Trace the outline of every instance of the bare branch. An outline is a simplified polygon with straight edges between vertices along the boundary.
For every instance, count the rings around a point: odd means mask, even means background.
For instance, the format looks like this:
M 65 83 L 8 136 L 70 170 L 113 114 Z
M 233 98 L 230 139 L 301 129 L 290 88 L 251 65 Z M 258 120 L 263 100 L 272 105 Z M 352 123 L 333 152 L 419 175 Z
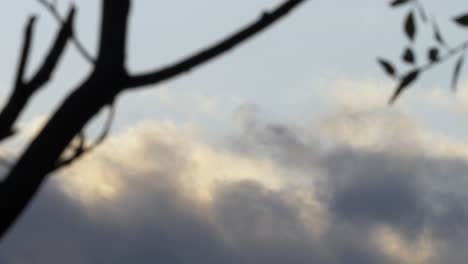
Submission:
M 242 29 L 236 33 L 226 38 L 218 43 L 172 65 L 170 65 L 154 72 L 133 76 L 128 76 L 125 86 L 129 88 L 155 84 L 171 78 L 188 71 L 197 66 L 215 58 L 247 40 L 253 36 L 267 28 L 275 22 L 306 1 L 307 0 L 290 0 L 285 2 L 273 11 L 269 13 L 265 12 L 257 21 Z
M 52 3 L 45 0 L 38 0 L 38 1 L 55 19 L 58 23 L 63 24 L 65 21 L 60 15 L 57 9 L 56 4 L 56 0 Z M 72 33 L 71 38 L 72 43 L 74 44 L 78 51 L 83 57 L 86 60 L 90 63 L 93 64 L 95 63 L 95 60 L 92 55 L 88 52 L 84 46 L 78 39 L 75 35 L 76 34 Z
M 39 70 L 29 82 L 24 80 L 25 71 L 29 56 L 35 18 L 34 17 L 30 18 L 25 31 L 25 38 L 21 54 L 15 82 L 13 90 L 6 104 L 0 113 L 0 141 L 14 134 L 13 125 L 25 107 L 32 95 L 44 85 L 50 78 L 56 67 L 58 61 L 63 52 L 68 39 L 71 33 L 72 23 L 74 17 L 75 9 L 71 8 L 70 12 L 66 21 L 63 25 L 58 34 L 56 39 L 43 64 Z
M 115 104 L 113 101 L 109 106 L 108 113 L 108 117 L 104 125 L 104 129 L 102 131 L 100 135 L 97 139 L 95 143 L 94 143 L 90 146 L 87 148 L 90 150 L 96 147 L 102 143 L 108 136 L 112 127 L 113 122 L 115 118 Z
M 75 11 L 75 7 L 72 7 L 66 21 L 64 23 L 52 47 L 42 65 L 38 71 L 31 80 L 28 85 L 30 90 L 34 91 L 38 89 L 47 82 L 50 78 L 62 54 L 67 42 L 72 35 L 72 22 L 74 18 Z
M 84 135 L 81 131 L 78 135 L 78 146 L 73 146 L 73 152 L 70 157 L 64 158 L 61 159 L 57 161 L 52 171 L 54 171 L 69 165 L 82 156 L 82 155 L 85 151 L 85 142 L 86 140 Z
M 14 121 L 16 120 L 19 113 L 18 107 L 15 106 L 21 103 L 19 99 L 26 97 L 25 93 L 24 82 L 24 78 L 26 67 L 29 57 L 32 38 L 36 17 L 31 16 L 28 21 L 25 28 L 23 44 L 17 70 L 16 75 L 13 92 L 3 110 L 0 114 L 0 141 L 4 139 L 9 137 L 15 133 L 14 129 L 12 127 Z
M 5 179 L 0 185 L 0 210 L 3 214 L 0 218 L 0 239 L 20 215 L 33 198 L 48 175 L 55 167 L 57 161 L 73 139 L 82 131 L 88 122 L 105 106 L 111 103 L 117 95 L 127 88 L 157 83 L 169 79 L 220 55 L 265 29 L 301 3 L 307 0 L 292 0 L 286 1 L 271 13 L 266 13 L 256 22 L 221 42 L 180 62 L 156 72 L 132 77 L 128 76 L 124 69 L 126 33 L 130 0 L 103 0 L 103 9 L 101 35 L 98 59 L 94 70 L 87 79 L 68 95 L 36 137 L 27 148 L 11 169 Z M 109 121 L 102 135 L 97 139 L 101 143 L 108 133 L 111 122 Z
M 18 62 L 18 67 L 16 75 L 15 88 L 18 88 L 23 86 L 25 71 L 27 62 L 28 62 L 30 52 L 32 37 L 33 35 L 36 18 L 37 17 L 33 16 L 29 18 L 29 19 L 25 29 L 25 34 L 19 64 Z
M 73 153 L 71 156 L 57 161 L 57 162 L 53 171 L 57 170 L 70 165 L 85 154 L 90 152 L 103 143 L 108 136 L 110 132 L 115 115 L 115 106 L 113 103 L 109 105 L 109 111 L 108 116 L 103 129 L 101 133 L 94 143 L 86 144 L 86 138 L 83 132 L 78 133 L 78 146 L 74 146 Z
M 115 0 L 111 1 L 103 1 L 103 10 L 101 24 L 102 22 L 99 47 L 95 70 L 105 74 L 109 74 L 113 77 L 121 77 L 115 75 L 123 75 L 126 56 L 126 47 L 128 26 L 127 25 L 128 17 L 131 4 L 131 0 Z

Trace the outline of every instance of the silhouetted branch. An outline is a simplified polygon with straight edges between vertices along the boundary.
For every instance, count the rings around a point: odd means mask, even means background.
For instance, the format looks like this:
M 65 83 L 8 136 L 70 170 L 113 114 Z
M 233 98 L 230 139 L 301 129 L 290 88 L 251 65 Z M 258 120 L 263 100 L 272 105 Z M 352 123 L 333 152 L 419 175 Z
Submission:
M 114 108 L 113 104 L 110 104 L 110 115 L 107 120 L 103 131 L 99 137 L 96 142 L 90 145 L 86 145 L 86 139 L 83 132 L 79 133 L 78 138 L 79 143 L 78 146 L 73 146 L 72 148 L 73 154 L 69 157 L 58 160 L 53 171 L 60 169 L 71 164 L 85 154 L 91 151 L 103 142 L 109 133 L 112 121 L 114 117 Z M 80 54 L 90 63 L 94 65 L 97 64 L 95 60 L 85 48 L 84 46 L 72 32 L 71 40 Z M 59 23 L 63 23 L 63 20 L 60 15 L 57 9 L 56 2 L 57 1 L 51 2 L 44 0 L 37 0 Z
M 115 118 L 115 103 L 113 102 L 110 104 L 109 105 L 108 116 L 104 126 L 104 128 L 101 133 L 93 144 L 88 147 L 89 151 L 90 150 L 96 147 L 102 143 L 108 136 L 110 132 L 113 122 Z
M 72 30 L 72 22 L 74 15 L 74 8 L 72 8 L 66 21 L 61 28 L 53 45 L 40 68 L 30 81 L 25 81 L 25 71 L 28 61 L 32 39 L 35 18 L 31 17 L 27 24 L 25 32 L 25 38 L 21 53 L 20 60 L 12 93 L 3 109 L 0 113 L 0 141 L 14 134 L 13 126 L 26 105 L 33 94 L 43 86 L 50 78 L 64 49 Z
M 125 84 L 128 87 L 136 87 L 154 84 L 158 83 L 176 76 L 182 73 L 189 71 L 193 68 L 210 60 L 226 52 L 250 38 L 270 26 L 306 0 L 290 0 L 285 2 L 273 11 L 271 12 L 266 12 L 255 22 L 234 34 L 216 44 L 174 64 L 163 68 L 154 72 L 138 75 L 128 77 Z
M 13 123 L 17 118 L 21 109 L 20 105 L 22 104 L 27 93 L 24 83 L 24 78 L 26 66 L 29 58 L 30 51 L 32 38 L 36 17 L 30 17 L 27 24 L 25 28 L 23 44 L 17 70 L 16 75 L 13 92 L 4 108 L 0 114 L 0 141 L 14 134 L 15 132 L 12 127 Z
M 2 237 L 24 210 L 37 192 L 49 173 L 56 168 L 57 161 L 73 139 L 82 131 L 86 125 L 103 107 L 112 103 L 116 97 L 127 88 L 157 83 L 176 76 L 222 54 L 268 27 L 306 0 L 292 0 L 286 1 L 271 13 L 266 13 L 256 22 L 228 38 L 213 46 L 180 62 L 156 72 L 130 77 L 125 70 L 125 52 L 126 48 L 128 15 L 131 0 L 102 0 L 103 6 L 99 52 L 94 70 L 89 77 L 67 96 L 36 137 L 27 148 L 11 169 L 5 179 L 0 185 L 0 211 L 2 215 L 0 219 L 0 237 Z M 107 136 L 113 115 L 113 108 L 103 133 L 97 140 L 98 144 Z M 83 154 L 79 151 L 71 156 L 79 156 Z
M 53 171 L 60 169 L 71 164 L 81 157 L 85 154 L 90 152 L 103 143 L 108 136 L 110 132 L 111 128 L 115 115 L 115 106 L 113 103 L 109 105 L 109 111 L 108 116 L 103 129 L 101 133 L 96 140 L 96 141 L 90 144 L 86 144 L 86 139 L 84 133 L 80 132 L 78 135 L 78 145 L 73 147 L 73 153 L 69 157 L 62 159 L 57 162 Z
M 54 44 L 45 59 L 44 62 L 37 72 L 27 85 L 31 92 L 34 92 L 46 83 L 51 77 L 52 73 L 55 69 L 60 57 L 62 54 L 68 40 L 72 35 L 72 23 L 74 16 L 76 8 L 72 7 L 68 16 L 62 27 Z
M 25 33 L 24 40 L 18 65 L 17 73 L 16 74 L 15 89 L 23 89 L 24 83 L 24 77 L 25 73 L 26 65 L 28 61 L 30 52 L 31 44 L 36 18 L 37 17 L 33 16 L 29 18 L 29 19 L 25 29 Z
M 71 157 L 64 158 L 57 161 L 53 170 L 54 171 L 70 164 L 81 156 L 85 151 L 85 142 L 86 140 L 83 132 L 80 132 L 77 137 L 78 137 L 78 145 L 76 146 L 72 146 L 73 148 L 73 153 L 69 156 Z
M 93 64 L 95 63 L 95 60 L 92 55 L 88 52 L 84 46 L 78 39 L 75 35 L 75 33 L 72 33 L 71 38 L 73 44 L 74 44 L 78 51 L 84 58 L 86 60 L 90 63 Z M 45 0 L 38 0 L 38 1 L 55 19 L 58 23 L 63 24 L 64 20 L 60 15 L 56 7 L 56 2 L 52 3 Z
M 109 74 L 116 78 L 120 78 L 124 75 L 125 71 L 124 71 L 127 36 L 128 25 L 127 24 L 130 6 L 130 0 L 115 0 L 112 2 L 108 1 L 104 1 L 102 19 L 101 31 L 99 49 L 95 70 L 97 74 L 105 75 Z M 119 3 L 113 3 L 117 1 Z

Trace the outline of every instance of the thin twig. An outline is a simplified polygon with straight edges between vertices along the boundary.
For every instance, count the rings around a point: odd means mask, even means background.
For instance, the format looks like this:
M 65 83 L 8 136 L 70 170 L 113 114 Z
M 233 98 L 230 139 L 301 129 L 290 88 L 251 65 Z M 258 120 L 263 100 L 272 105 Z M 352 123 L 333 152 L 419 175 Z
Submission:
M 184 72 L 190 71 L 193 68 L 225 53 L 236 46 L 242 43 L 253 36 L 262 31 L 287 14 L 302 3 L 306 2 L 308 0 L 291 0 L 286 1 L 270 13 L 266 12 L 255 22 L 237 32 L 221 41 L 191 56 L 173 64 L 156 71 L 144 74 L 132 76 L 128 77 L 125 84 L 127 88 L 137 87 L 154 84 L 174 77 Z
M 410 70 L 414 71 L 416 70 L 420 72 L 424 72 L 429 70 L 437 65 L 444 63 L 446 61 L 454 56 L 463 52 L 467 49 L 468 49 L 468 40 L 465 40 L 465 41 L 456 46 L 452 48 L 448 49 L 447 53 L 446 53 L 436 61 L 430 61 L 420 66 L 415 69 Z M 397 78 L 401 78 L 405 76 L 407 74 L 403 74 L 403 75 L 397 77 Z
M 71 39 L 73 44 L 74 44 L 78 51 L 84 58 L 86 60 L 90 63 L 93 64 L 96 62 L 92 55 L 88 52 L 84 46 L 78 39 L 72 31 Z M 63 24 L 64 20 L 60 15 L 56 7 L 56 2 L 52 3 L 49 2 L 45 0 L 38 0 L 38 1 L 44 8 L 50 12 L 50 13 L 55 19 L 59 24 Z

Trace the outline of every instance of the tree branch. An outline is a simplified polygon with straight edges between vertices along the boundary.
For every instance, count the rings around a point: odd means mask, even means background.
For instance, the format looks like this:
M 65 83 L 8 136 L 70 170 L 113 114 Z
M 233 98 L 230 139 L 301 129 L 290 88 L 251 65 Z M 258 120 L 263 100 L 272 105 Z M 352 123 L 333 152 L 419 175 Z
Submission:
M 75 8 L 72 7 L 67 18 L 64 23 L 51 49 L 45 59 L 44 62 L 38 71 L 30 81 L 28 85 L 30 90 L 34 92 L 46 83 L 50 78 L 58 63 L 60 56 L 62 55 L 67 42 L 73 34 L 72 28 L 72 24 L 74 17 L 75 12 Z
M 1 238 L 29 204 L 50 172 L 56 167 L 57 161 L 76 135 L 80 133 L 88 122 L 94 116 L 105 106 L 112 103 L 115 97 L 127 88 L 157 83 L 175 76 L 218 56 L 263 30 L 285 15 L 294 8 L 307 0 L 292 0 L 286 1 L 271 13 L 266 13 L 256 22 L 223 41 L 187 59 L 154 73 L 131 77 L 127 74 L 124 67 L 125 59 L 125 46 L 128 14 L 131 0 L 103 0 L 103 13 L 99 54 L 94 70 L 88 78 L 66 98 L 55 112 L 41 131 L 27 148 L 9 172 L 6 178 L 0 185 L 0 234 Z M 105 129 L 101 138 L 105 138 L 108 129 Z
M 30 50 L 31 46 L 31 42 L 33 35 L 36 18 L 37 17 L 34 16 L 30 17 L 26 26 L 24 34 L 25 34 L 19 62 L 18 65 L 17 73 L 16 74 L 15 87 L 22 87 L 24 84 L 24 77 L 25 73 L 26 65 L 29 59 Z
M 7 103 L 4 108 L 0 114 L 0 141 L 4 139 L 9 137 L 15 133 L 12 127 L 13 123 L 17 118 L 19 114 L 21 107 L 18 106 L 24 103 L 24 98 L 26 95 L 20 96 L 25 93 L 24 82 L 24 78 L 26 66 L 29 58 L 32 37 L 34 30 L 34 26 L 36 18 L 31 16 L 25 28 L 23 44 L 16 74 L 16 77 L 13 91 Z
M 116 69 L 124 67 L 112 64 L 122 58 L 120 51 L 125 45 L 109 41 L 119 39 L 125 40 L 126 36 L 111 36 L 113 32 L 127 32 L 121 29 L 112 29 L 112 27 L 127 27 L 129 0 L 103 0 L 103 25 L 101 41 L 106 41 L 108 47 L 102 46 L 100 60 L 96 63 L 94 72 L 76 89 L 68 95 L 36 137 L 13 166 L 0 186 L 0 211 L 2 215 L 0 219 L 0 238 L 4 236 L 6 232 L 24 210 L 35 195 L 48 174 L 56 167 L 57 161 L 70 143 L 96 113 L 111 102 L 122 89 L 121 76 L 114 75 Z M 114 58 L 112 52 L 118 53 Z M 123 75 L 123 71 L 116 74 Z
M 53 170 L 54 171 L 70 165 L 85 154 L 90 152 L 103 143 L 108 136 L 110 132 L 115 115 L 115 106 L 113 102 L 109 106 L 109 111 L 108 116 L 103 129 L 101 133 L 98 137 L 95 142 L 90 144 L 86 144 L 86 138 L 83 132 L 78 133 L 78 146 L 73 146 L 73 153 L 69 157 L 61 159 L 57 161 Z
M 226 38 L 218 43 L 180 61 L 156 71 L 139 75 L 130 76 L 126 79 L 125 86 L 128 88 L 144 86 L 158 83 L 176 76 L 182 73 L 190 71 L 191 69 L 217 57 L 221 55 L 267 28 L 275 22 L 306 1 L 307 0 L 290 0 L 285 2 L 270 13 L 266 12 L 255 22 Z
M 88 52 L 84 46 L 78 39 L 75 35 L 76 34 L 72 33 L 71 38 L 72 43 L 74 44 L 78 51 L 83 57 L 86 60 L 91 64 L 95 64 L 95 60 L 92 55 Z M 38 1 L 55 19 L 59 24 L 61 24 L 65 23 L 65 21 L 60 15 L 56 7 L 55 3 L 51 3 L 45 0 L 38 0 Z
M 124 70 L 126 46 L 127 28 L 127 24 L 130 5 L 130 0 L 103 0 L 103 10 L 99 50 L 96 65 L 96 71 L 105 72 L 108 74 L 122 74 Z
M 75 9 L 71 8 L 67 19 L 58 33 L 56 39 L 43 64 L 38 71 L 30 81 L 25 81 L 25 71 L 28 61 L 34 28 L 35 17 L 31 17 L 28 22 L 25 31 L 25 37 L 22 49 L 14 86 L 13 90 L 6 104 L 0 113 L 0 141 L 14 134 L 13 125 L 27 104 L 32 95 L 44 85 L 49 80 L 64 49 L 68 39 L 72 31 L 72 22 L 74 17 Z

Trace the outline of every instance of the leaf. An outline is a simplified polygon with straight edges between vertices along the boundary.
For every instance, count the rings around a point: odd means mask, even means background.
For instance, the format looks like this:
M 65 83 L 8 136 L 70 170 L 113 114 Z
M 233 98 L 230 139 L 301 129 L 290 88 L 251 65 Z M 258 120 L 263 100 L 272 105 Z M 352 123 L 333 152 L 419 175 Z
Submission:
M 410 64 L 414 64 L 415 62 L 415 57 L 414 53 L 411 48 L 406 48 L 402 56 L 402 60 L 407 63 Z
M 409 2 L 413 0 L 395 0 L 393 1 L 392 1 L 390 5 L 392 6 L 390 7 L 397 7 L 401 5 Z
M 389 104 L 393 104 L 404 89 L 408 87 L 408 85 L 409 85 L 416 80 L 419 74 L 419 70 L 417 69 L 410 72 L 401 79 L 399 84 L 389 101 Z
M 433 24 L 434 38 L 439 44 L 440 44 L 444 46 L 446 46 L 446 43 L 442 36 L 442 35 L 438 26 L 436 22 L 434 20 Z
M 459 78 L 460 73 L 463 65 L 464 63 L 464 55 L 462 55 L 457 61 L 455 65 L 452 80 L 452 90 L 455 91 L 457 90 L 457 85 Z
M 415 21 L 413 12 L 411 12 L 407 15 L 404 27 L 405 33 L 409 40 L 413 41 L 416 35 L 416 30 L 417 32 Z
M 419 4 L 417 6 L 419 15 L 420 15 L 421 20 L 425 23 L 427 23 L 428 20 L 427 15 L 423 7 Z
M 465 15 L 461 15 L 455 18 L 454 19 L 455 22 L 462 26 L 467 27 L 468 27 L 468 14 L 463 14 Z
M 384 59 L 378 58 L 377 60 L 379 64 L 380 64 L 382 68 L 385 72 L 385 73 L 391 77 L 395 77 L 396 76 L 396 72 L 395 69 L 391 63 Z
M 439 56 L 439 52 L 438 48 L 434 47 L 430 49 L 429 49 L 428 53 L 428 57 L 431 62 L 435 62 L 439 60 L 440 59 Z

